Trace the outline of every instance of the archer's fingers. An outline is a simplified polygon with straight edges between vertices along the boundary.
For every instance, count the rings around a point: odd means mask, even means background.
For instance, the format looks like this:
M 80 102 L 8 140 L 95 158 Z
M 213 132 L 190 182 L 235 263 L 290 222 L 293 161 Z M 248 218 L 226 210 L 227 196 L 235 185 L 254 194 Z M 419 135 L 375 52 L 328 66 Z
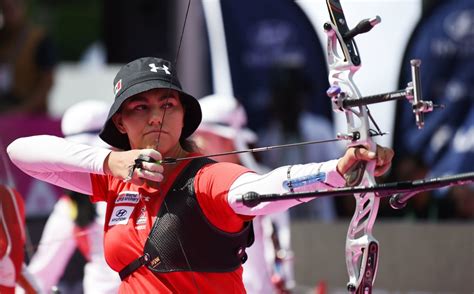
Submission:
M 139 168 L 135 171 L 139 179 L 145 179 L 156 182 L 160 182 L 162 181 L 164 177 L 162 173 L 163 172 L 155 172 L 143 169 L 144 168 Z
M 376 167 L 374 171 L 374 175 L 377 177 L 384 175 L 389 169 L 391 167 L 391 163 L 384 164 L 386 165 Z
M 390 148 L 388 148 L 377 145 L 376 158 L 376 166 L 383 166 L 387 164 L 390 164 L 394 156 L 394 151 Z
M 377 150 L 376 167 L 374 172 L 375 176 L 380 176 L 384 174 L 388 171 L 391 166 L 391 163 L 394 155 L 394 151 L 390 148 L 380 147 L 382 146 L 377 146 Z
M 157 151 L 153 149 L 144 149 L 140 151 L 140 155 L 144 155 L 145 156 L 152 157 L 150 158 L 157 162 L 162 159 L 162 154 Z
M 161 164 L 154 162 L 149 162 L 143 161 L 141 164 L 141 169 L 144 170 L 151 171 L 149 172 L 163 173 L 164 169 L 164 168 Z
M 376 161 L 376 169 L 382 172 L 376 172 L 378 173 L 383 173 L 387 171 L 390 166 L 391 160 L 393 156 L 393 150 L 379 146 L 377 144 L 377 152 L 372 151 L 368 150 L 366 146 L 355 146 L 348 148 L 344 156 L 340 159 L 338 163 L 337 170 L 342 174 L 346 173 L 354 164 L 360 161 Z
M 365 148 L 366 147 L 360 146 L 362 147 L 354 147 L 353 153 L 354 155 L 354 159 L 358 161 L 360 160 L 367 161 L 373 160 L 376 159 L 376 153 Z
M 156 182 L 160 182 L 163 180 L 164 176 L 163 177 L 164 168 L 159 162 L 162 158 L 161 154 L 157 151 L 153 149 L 144 149 L 140 151 L 139 158 L 147 158 L 140 162 L 141 163 L 137 167 L 134 173 L 137 177 L 141 179 L 145 179 Z

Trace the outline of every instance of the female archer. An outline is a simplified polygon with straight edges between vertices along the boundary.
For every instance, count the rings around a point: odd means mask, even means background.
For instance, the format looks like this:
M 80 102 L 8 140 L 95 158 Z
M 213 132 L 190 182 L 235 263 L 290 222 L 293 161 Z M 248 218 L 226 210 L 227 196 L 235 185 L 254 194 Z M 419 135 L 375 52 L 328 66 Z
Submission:
M 7 149 L 11 160 L 27 174 L 56 185 L 91 196 L 91 202 L 106 201 L 107 207 L 104 234 L 105 257 L 110 267 L 119 273 L 121 278 L 120 293 L 167 292 L 245 293 L 242 277 L 242 264 L 246 258 L 245 248 L 252 243 L 251 221 L 254 216 L 282 211 L 310 199 L 290 200 L 262 203 L 250 209 L 237 200 L 246 192 L 269 193 L 284 193 L 341 187 L 346 183 L 342 175 L 358 161 L 376 160 L 375 175 L 381 175 L 389 169 L 393 155 L 392 149 L 377 146 L 377 152 L 371 152 L 362 147 L 349 148 L 341 158 L 321 163 L 312 163 L 279 167 L 265 174 L 258 174 L 243 166 L 225 162 L 216 162 L 206 157 L 192 158 L 200 155 L 188 138 L 201 123 L 201 110 L 197 99 L 182 90 L 173 65 L 169 62 L 159 58 L 147 57 L 135 60 L 122 67 L 114 79 L 115 99 L 100 135 L 105 142 L 120 150 L 114 150 L 78 144 L 58 137 L 44 135 L 17 139 Z

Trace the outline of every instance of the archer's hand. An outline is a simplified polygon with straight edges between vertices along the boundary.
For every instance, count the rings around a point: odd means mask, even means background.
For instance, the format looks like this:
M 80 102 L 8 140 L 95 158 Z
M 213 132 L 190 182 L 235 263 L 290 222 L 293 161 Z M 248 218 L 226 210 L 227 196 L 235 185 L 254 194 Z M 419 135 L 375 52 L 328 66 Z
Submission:
M 155 182 L 161 182 L 163 179 L 163 172 L 164 170 L 162 165 L 158 163 L 162 158 L 161 154 L 157 151 L 153 149 L 142 149 L 140 150 L 118 151 L 113 151 L 109 154 L 104 163 L 104 167 L 105 173 L 132 183 L 138 185 L 143 184 L 144 180 L 147 180 Z M 149 157 L 156 162 L 149 162 L 141 160 L 137 166 L 136 161 L 141 156 Z
M 374 173 L 375 176 L 380 176 L 386 173 L 390 167 L 394 155 L 394 151 L 390 148 L 384 147 L 377 145 L 376 152 L 370 151 L 363 146 L 350 147 L 346 151 L 343 157 L 339 161 L 337 165 L 337 169 L 340 174 L 343 175 L 355 164 L 359 161 L 369 161 L 374 160 L 376 161 L 376 165 Z

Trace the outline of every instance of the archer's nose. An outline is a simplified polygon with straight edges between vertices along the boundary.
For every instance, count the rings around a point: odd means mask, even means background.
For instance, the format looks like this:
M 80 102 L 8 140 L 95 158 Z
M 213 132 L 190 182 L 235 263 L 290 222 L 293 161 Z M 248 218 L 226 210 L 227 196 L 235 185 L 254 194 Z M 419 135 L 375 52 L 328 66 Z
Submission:
M 159 125 L 162 123 L 163 117 L 163 111 L 162 111 L 159 109 L 152 109 L 154 110 L 150 111 L 149 124 L 152 125 Z

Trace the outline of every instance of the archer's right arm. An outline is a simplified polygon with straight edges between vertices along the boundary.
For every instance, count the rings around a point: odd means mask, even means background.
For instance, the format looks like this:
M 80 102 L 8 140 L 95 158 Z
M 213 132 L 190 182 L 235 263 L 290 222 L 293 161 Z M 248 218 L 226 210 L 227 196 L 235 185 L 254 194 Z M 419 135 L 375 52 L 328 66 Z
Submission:
M 10 158 L 17 167 L 30 176 L 61 187 L 88 195 L 92 194 L 92 188 L 90 174 L 105 174 L 104 169 L 104 162 L 111 150 L 106 148 L 94 147 L 82 144 L 71 142 L 59 137 L 47 135 L 40 135 L 38 136 L 26 137 L 17 139 L 7 147 L 7 151 Z
M 81 144 L 69 141 L 59 137 L 48 135 L 40 135 L 29 137 L 19 138 L 10 144 L 7 148 L 8 155 L 16 166 L 28 175 L 55 185 L 71 190 L 88 195 L 92 194 L 92 188 L 90 174 L 109 175 L 123 180 L 128 176 L 131 166 L 135 165 L 135 161 L 141 154 L 152 158 L 155 162 L 143 162 L 140 169 L 134 169 L 130 181 L 136 184 L 141 184 L 144 179 L 159 182 L 163 180 L 163 167 L 156 163 L 161 159 L 161 155 L 158 151 L 151 149 L 139 149 L 124 151 L 113 151 L 109 149 Z

